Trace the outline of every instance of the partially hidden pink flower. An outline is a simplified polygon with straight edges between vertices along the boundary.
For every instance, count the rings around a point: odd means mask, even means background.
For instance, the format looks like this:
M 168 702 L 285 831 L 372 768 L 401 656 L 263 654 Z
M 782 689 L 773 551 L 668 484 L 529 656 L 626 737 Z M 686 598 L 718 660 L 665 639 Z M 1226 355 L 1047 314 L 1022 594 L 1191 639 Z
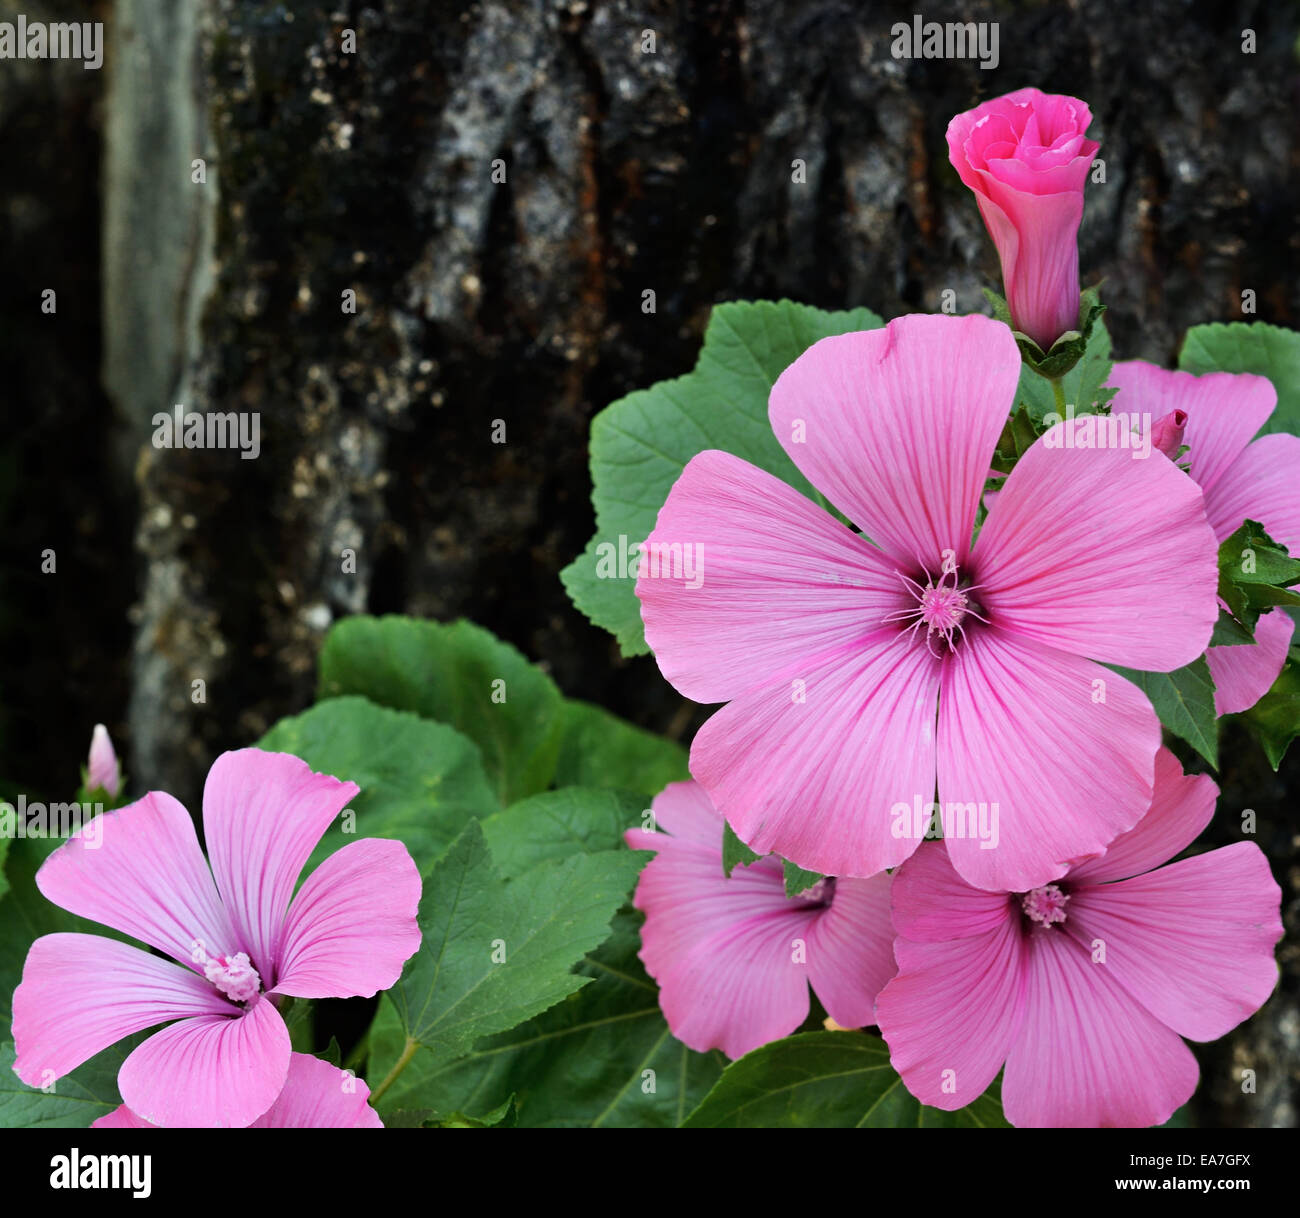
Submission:
M 726 703 L 693 739 L 690 769 L 741 839 L 759 854 L 774 852 L 820 874 L 866 877 L 903 862 L 925 836 L 916 819 L 938 792 L 952 864 L 971 884 L 1022 890 L 1048 883 L 1134 825 L 1150 803 L 1160 725 L 1144 692 L 1098 662 L 1169 672 L 1203 653 L 1216 617 L 1216 547 L 1197 485 L 1165 459 L 1133 460 L 1131 449 L 1064 446 L 1065 429 L 1088 420 L 1063 421 L 1031 447 L 1004 482 L 974 543 L 972 531 L 989 464 L 1016 392 L 1021 360 L 1009 328 L 988 318 L 912 315 L 877 330 L 825 338 L 785 369 L 771 392 L 769 416 L 777 438 L 808 481 L 862 531 L 854 532 L 779 479 L 730 454 L 707 450 L 692 459 L 674 485 L 643 550 L 637 586 L 647 640 L 667 681 L 698 703 Z M 672 546 L 696 546 L 689 582 Z
M 809 983 L 833 1020 L 846 1029 L 872 1024 L 874 998 L 894 971 L 887 874 L 867 879 L 824 879 L 796 897 L 786 898 L 782 861 L 768 857 L 724 875 L 722 860 L 723 821 L 698 783 L 671 783 L 651 804 L 659 831 L 631 830 L 624 835 L 630 847 L 658 851 L 642 872 L 633 903 L 645 913 L 640 957 L 660 986 L 660 1005 L 675 1037 L 698 1052 L 720 1047 L 732 1059 L 795 1031 L 809 1014 Z
M 114 798 L 118 795 L 121 778 L 119 764 L 108 732 L 104 724 L 96 724 L 93 729 L 88 761 L 86 784 L 88 791 L 92 792 L 102 788 L 109 796 Z
M 1077 235 L 1082 216 L 1084 186 L 1100 144 L 1085 137 L 1092 113 L 1085 103 L 1073 97 L 1045 94 L 1035 88 L 1025 88 L 986 102 L 951 119 L 947 131 L 950 160 L 965 185 L 975 193 L 981 215 L 999 253 L 1007 301 L 1015 328 L 1029 335 L 1045 353 L 1062 333 L 1077 328 L 1080 302 Z
M 1120 390 L 1111 404 L 1114 412 L 1147 413 L 1157 421 L 1175 411 L 1185 419 L 1181 442 L 1187 446 L 1190 475 L 1202 487 L 1208 519 L 1220 543 L 1249 519 L 1257 521 L 1295 557 L 1300 558 L 1300 438 L 1284 432 L 1253 438 L 1274 411 L 1278 396 L 1269 379 L 1251 374 L 1213 373 L 1197 376 L 1135 360 L 1114 364 L 1107 384 Z M 1294 630 L 1294 621 L 1284 609 L 1278 607 L 1260 617 L 1255 632 L 1256 644 L 1210 647 L 1206 659 L 1216 686 L 1215 703 L 1218 715 L 1248 710 L 1269 690 L 1284 665 Z
M 1104 855 L 1073 868 L 1057 882 L 1028 892 L 989 892 L 965 884 L 936 845 L 923 846 L 894 876 L 892 901 L 898 974 L 878 997 L 877 1017 L 894 1065 L 911 1093 L 926 1104 L 950 1110 L 967 1105 L 987 1088 L 1005 1062 L 1001 1100 L 1010 1123 L 1020 1126 L 1144 1126 L 1162 1123 L 1193 1094 L 1199 1071 L 1182 1037 L 1204 1042 L 1221 1036 L 1261 1007 L 1277 982 L 1273 950 L 1282 933 L 1279 890 L 1263 852 L 1254 843 L 1238 843 L 1161 867 L 1193 841 L 1211 819 L 1218 788 L 1208 776 L 1185 777 L 1174 755 L 1161 749 L 1152 808 L 1132 830 L 1116 839 Z
M 311 1055 L 294 1052 L 291 1056 L 284 1087 L 270 1108 L 248 1127 L 253 1128 L 382 1128 L 383 1124 L 375 1110 L 368 1105 L 369 1089 L 365 1082 L 352 1074 Z M 158 1128 L 138 1116 L 124 1104 L 91 1123 L 95 1128 Z
M 247 1126 L 268 1111 L 282 1090 L 290 1067 L 290 1037 L 277 1007 L 280 997 L 367 997 L 393 985 L 421 940 L 415 917 L 422 885 L 415 864 L 401 841 L 368 838 L 348 844 L 321 863 L 294 894 L 303 866 L 330 823 L 360 788 L 318 773 L 291 755 L 245 749 L 220 755 L 208 774 L 203 797 L 203 821 L 211 871 L 185 807 L 160 791 L 92 821 L 97 833 L 80 832 L 52 853 L 35 877 L 38 888 L 53 904 L 139 940 L 171 958 L 165 959 L 118 940 L 81 933 L 48 934 L 32 943 L 12 1005 L 17 1075 L 30 1086 L 45 1086 L 124 1037 L 158 1024 L 169 1023 L 129 1053 L 117 1076 L 123 1102 L 142 1120 L 161 1126 Z

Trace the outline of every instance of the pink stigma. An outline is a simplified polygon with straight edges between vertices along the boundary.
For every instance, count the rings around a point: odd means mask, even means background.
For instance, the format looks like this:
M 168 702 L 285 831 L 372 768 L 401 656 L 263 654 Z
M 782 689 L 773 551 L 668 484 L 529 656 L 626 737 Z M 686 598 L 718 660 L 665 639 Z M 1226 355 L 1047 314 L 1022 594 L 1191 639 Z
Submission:
M 1066 921 L 1065 905 L 1071 899 L 1056 884 L 1049 884 L 1024 894 L 1022 898 L 1022 909 L 1030 920 L 1044 926 L 1049 926 Z
M 217 989 L 234 1002 L 242 1003 L 249 1002 L 258 995 L 261 989 L 261 979 L 246 953 L 240 952 L 228 958 L 212 957 L 204 962 L 204 975 Z
M 914 619 L 910 628 L 913 632 L 925 625 L 927 646 L 933 654 L 941 655 L 934 642 L 935 635 L 939 636 L 951 652 L 955 647 L 957 638 L 965 639 L 963 620 L 969 615 L 980 621 L 985 621 L 968 597 L 974 586 L 961 587 L 955 562 L 950 561 L 951 551 L 945 551 L 946 558 L 938 582 L 927 573 L 925 586 L 899 573 L 911 594 L 916 600 L 916 606 L 888 616 L 885 621 Z

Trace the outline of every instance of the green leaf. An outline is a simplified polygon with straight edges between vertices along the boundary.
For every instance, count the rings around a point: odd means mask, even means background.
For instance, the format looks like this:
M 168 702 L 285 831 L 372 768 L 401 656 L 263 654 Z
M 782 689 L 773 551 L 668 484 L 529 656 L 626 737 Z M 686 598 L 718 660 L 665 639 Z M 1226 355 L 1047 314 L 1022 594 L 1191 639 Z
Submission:
M 426 869 L 473 818 L 496 810 L 496 800 L 483 773 L 475 745 L 451 727 L 376 705 L 360 697 L 341 697 L 324 700 L 302 714 L 280 721 L 259 741 L 261 748 L 298 755 L 316 770 L 358 783 L 362 790 L 348 806 L 357 814 L 353 833 L 347 833 L 347 817 L 336 819 L 310 858 L 309 869 L 358 836 L 397 838 L 406 844 L 420 870 Z
M 810 1031 L 762 1046 L 727 1067 L 720 1081 L 685 1122 L 686 1128 L 745 1128 L 778 1127 L 827 1128 L 936 1127 L 1006 1127 L 999 1102 L 991 1089 L 968 1107 L 952 1112 L 927 1107 L 914 1100 L 890 1065 L 889 1052 L 881 1038 L 859 1032 Z
M 804 870 L 788 860 L 783 860 L 784 866 L 785 891 L 787 897 L 794 897 L 811 887 L 825 878 L 822 874 L 816 872 Z
M 328 634 L 320 658 L 319 691 L 321 697 L 355 693 L 383 706 L 408 711 L 452 726 L 474 741 L 481 751 L 484 768 L 502 806 L 549 787 L 555 773 L 561 735 L 562 698 L 552 680 L 513 647 L 466 620 L 447 624 L 396 616 L 379 618 L 358 616 L 341 620 Z
M 513 1095 L 500 1105 L 480 1118 L 470 1117 L 458 1112 L 446 1117 L 426 1121 L 423 1127 L 434 1128 L 514 1128 L 517 1124 L 517 1113 Z
M 1195 326 L 1188 330 L 1179 358 L 1179 368 L 1197 375 L 1217 371 L 1254 373 L 1269 378 L 1278 394 L 1278 406 L 1259 434 L 1281 432 L 1300 433 L 1300 333 L 1261 322 L 1232 322 Z
M 627 548 L 646 539 L 673 484 L 691 457 L 707 449 L 721 449 L 742 457 L 786 481 L 816 502 L 824 502 L 786 455 L 768 422 L 768 395 L 776 379 L 804 350 L 826 336 L 881 327 L 882 319 L 864 308 L 834 314 L 786 300 L 724 303 L 713 308 L 698 363 L 691 373 L 632 393 L 601 411 L 593 420 L 590 443 L 596 534 L 582 555 L 561 573 L 569 597 L 594 623 L 614 633 L 625 656 L 647 652 L 634 586 L 636 561 L 626 562 Z M 614 570 L 607 573 L 601 558 L 609 559 Z
M 565 702 L 562 714 L 562 732 L 555 776 L 555 786 L 601 786 L 639 792 L 648 797 L 656 796 L 669 783 L 689 778 L 686 749 L 679 744 L 630 724 L 600 707 L 576 700 Z
M 53 1090 L 49 1093 L 25 1085 L 12 1071 L 16 1057 L 12 1040 L 0 1044 L 0 1128 L 85 1128 L 121 1104 L 115 1078 L 125 1058 L 144 1037 L 137 1036 L 110 1047 L 67 1075 L 53 1081 Z
M 1115 670 L 1143 690 L 1151 702 L 1163 726 L 1190 744 L 1213 766 L 1217 769 L 1217 725 L 1214 702 L 1214 684 L 1203 654 L 1189 665 L 1169 673 L 1143 672 L 1112 666 Z
M 762 857 L 749 848 L 736 834 L 729 822 L 724 821 L 722 849 L 723 876 L 729 877 L 736 866 L 748 865 L 757 861 Z
M 1225 610 L 1221 608 L 1213 630 L 1209 646 L 1234 646 L 1254 643 L 1254 634 Z
M 657 990 L 639 961 L 639 914 L 626 908 L 615 919 L 613 936 L 576 966 L 578 974 L 591 982 L 534 1020 L 479 1043 L 470 1053 L 454 1061 L 442 1061 L 422 1048 L 378 1104 L 386 1123 L 392 1110 L 406 1107 L 475 1114 L 480 1119 L 511 1095 L 517 1096 L 519 1124 L 526 1127 L 676 1127 L 719 1079 L 725 1060 L 719 1052 L 694 1053 L 672 1037 L 659 1008 Z M 370 1080 L 382 1077 L 402 1052 L 405 1038 L 397 1012 L 385 996 L 371 1033 Z
M 1250 709 L 1243 716 L 1260 742 L 1273 769 L 1277 770 L 1293 739 L 1300 734 L 1300 664 L 1296 661 L 1293 650 L 1292 656 L 1268 693 Z
M 1220 544 L 1218 556 L 1218 594 L 1228 606 L 1237 623 L 1253 634 L 1260 614 L 1278 605 L 1300 605 L 1300 594 L 1289 590 L 1289 586 L 1300 581 L 1300 561 L 1290 557 L 1287 548 L 1272 540 L 1259 522 L 1247 520 Z
M 568 859 L 575 854 L 622 850 L 625 830 L 641 827 L 645 802 L 639 795 L 598 788 L 568 787 L 532 796 L 482 821 L 482 830 L 494 863 L 506 877 L 518 875 L 543 861 Z
M 543 863 L 506 883 L 493 863 L 479 825 L 472 821 L 426 878 L 418 918 L 424 941 L 389 994 L 402 1020 L 408 1042 L 424 1045 L 444 1057 L 463 1054 L 482 1036 L 504 1031 L 542 1012 L 582 986 L 586 980 L 570 971 L 572 964 L 608 937 L 610 924 L 644 860 L 636 851 L 605 852 Z

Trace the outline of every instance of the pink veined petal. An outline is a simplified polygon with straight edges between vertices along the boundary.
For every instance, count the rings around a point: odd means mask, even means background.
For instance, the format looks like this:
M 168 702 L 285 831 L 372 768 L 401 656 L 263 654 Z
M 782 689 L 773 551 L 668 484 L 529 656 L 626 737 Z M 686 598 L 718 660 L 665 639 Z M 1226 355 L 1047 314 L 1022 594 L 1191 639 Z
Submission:
M 805 476 L 910 575 L 940 569 L 944 550 L 951 549 L 959 566 L 968 555 L 975 512 L 995 445 L 1012 404 L 1020 372 L 1020 355 L 1008 327 L 983 316 L 908 315 L 895 319 L 882 329 L 829 337 L 814 344 L 783 372 L 770 393 L 769 418 L 778 440 Z
M 249 748 L 222 754 L 210 768 L 202 799 L 205 836 L 217 887 L 257 971 L 264 979 L 275 974 L 286 912 L 302 867 L 329 825 L 359 790 L 356 784 L 313 772 L 306 763 L 290 755 Z
M 645 570 L 636 585 L 648 642 L 666 679 L 685 695 L 702 703 L 725 701 L 793 663 L 807 663 L 850 647 L 911 598 L 893 567 L 876 548 L 777 478 L 728 453 L 710 450 L 693 457 L 673 487 L 641 552 Z M 694 556 L 689 572 L 684 558 Z
M 857 1028 L 875 1023 L 874 1004 L 879 992 L 896 972 L 893 950 L 894 935 L 890 917 L 890 877 L 886 873 L 865 879 L 836 879 L 832 901 L 811 923 L 806 938 L 807 975 L 814 991 L 831 1018 L 843 1028 Z
M 1153 421 L 1178 408 L 1189 416 L 1183 439 L 1189 450 L 1190 472 L 1208 495 L 1274 411 L 1278 397 L 1272 383 L 1262 376 L 1221 372 L 1196 376 L 1188 372 L 1165 370 L 1142 360 L 1114 363 L 1107 384 L 1120 391 L 1112 400 L 1112 412 L 1148 414 Z
M 775 851 L 803 868 L 829 875 L 866 877 L 897 865 L 916 848 L 917 840 L 893 836 L 892 807 L 919 794 L 928 800 L 934 784 L 934 723 L 940 661 L 906 635 L 888 629 L 875 636 L 859 654 L 832 659 L 745 694 L 716 713 L 693 738 L 690 769 L 738 835 L 759 855 Z
M 876 1010 L 877 1023 L 890 1049 L 891 1062 L 912 1095 L 923 1103 L 949 1111 L 968 1105 L 980 1096 L 996 1076 L 1020 1028 L 1024 1004 L 1024 945 L 1018 920 L 1007 919 L 1001 926 L 965 939 L 946 942 L 914 943 L 901 937 L 894 942 L 899 971 L 879 995 Z
M 677 839 L 688 839 L 720 853 L 725 822 L 702 787 L 696 782 L 688 780 L 669 784 L 652 800 L 651 807 L 658 832 L 668 834 Z M 641 848 L 659 849 L 658 845 Z
M 1138 1127 L 1162 1124 L 1194 1091 L 1199 1073 L 1195 1059 L 1180 1037 L 1149 1013 L 1119 985 L 1108 965 L 1091 963 L 1091 954 L 1056 927 L 1033 931 L 1028 942 L 1025 1015 L 1021 1030 L 1008 1055 L 1002 1086 L 1003 1108 L 1010 1123 L 1022 1127 Z
M 990 890 L 1024 892 L 1060 877 L 1074 863 L 1102 852 L 1118 834 L 1132 827 L 1148 809 L 1152 792 L 1153 760 L 1160 743 L 1160 725 L 1145 695 L 1126 679 L 1085 659 L 984 628 L 948 657 L 939 704 L 938 794 L 946 817 L 955 803 L 954 832 L 945 832 L 945 843 L 955 868 L 968 883 Z M 972 829 L 971 812 L 982 812 L 988 826 L 997 825 L 996 834 L 984 832 L 984 840 L 997 840 L 994 846 L 983 845 L 979 820 Z
M 178 1022 L 154 1034 L 130 1054 L 117 1074 L 123 1102 L 141 1119 L 165 1127 L 245 1127 L 268 1110 L 282 1090 L 287 1074 L 291 1049 L 288 1030 L 273 1003 L 261 996 L 235 1017 L 204 1015 Z
M 1210 522 L 1221 541 L 1236 530 L 1246 518 L 1262 523 L 1273 540 L 1287 547 L 1293 557 L 1300 556 L 1300 437 L 1283 433 L 1263 436 L 1251 443 L 1205 495 Z
M 383 1128 L 383 1123 L 368 1103 L 369 1089 L 365 1081 L 314 1056 L 294 1052 L 291 1056 L 285 1085 L 276 1101 L 265 1114 L 252 1123 L 251 1128 Z
M 1087 951 L 1099 939 L 1106 945 L 1105 968 L 1127 992 L 1161 1022 L 1182 1035 L 1201 1042 L 1216 1039 L 1256 1012 L 1272 993 L 1278 974 L 1273 951 L 1284 930 L 1280 918 L 1281 892 L 1258 845 L 1242 841 L 1129 879 L 1075 891 L 1069 904 L 1066 927 Z
M 16 1050 L 15 1072 L 29 1086 L 44 1086 L 130 1034 L 172 1019 L 237 1012 L 209 983 L 173 963 L 116 940 L 78 933 L 58 933 L 37 938 L 28 952 L 21 981 L 13 995 L 13 1032 Z
M 1295 628 L 1294 622 L 1286 611 L 1279 607 L 1260 617 L 1255 630 L 1255 643 L 1208 648 L 1206 658 L 1215 686 L 1215 714 L 1220 716 L 1250 709 L 1269 691 L 1284 666 Z
M 102 814 L 50 854 L 36 875 L 36 884 L 45 897 L 60 907 L 129 935 L 194 968 L 196 945 L 211 955 L 224 955 L 244 949 L 218 895 L 187 810 L 175 799 L 164 792 L 151 792 L 136 802 Z
M 987 933 L 1002 926 L 1012 915 L 1011 898 L 1007 892 L 989 891 L 971 886 L 956 872 L 942 843 L 933 841 L 924 844 L 894 872 L 891 894 L 891 916 L 896 933 L 914 942 L 945 942 L 970 938 Z
M 368 997 L 395 984 L 407 959 L 419 948 L 421 934 L 416 919 L 422 888 L 418 870 L 404 843 L 395 840 L 365 839 L 346 845 L 327 859 L 308 877 L 293 900 L 285 922 L 274 986 L 275 992 L 300 997 Z
M 1068 877 L 1071 887 L 1100 884 L 1141 874 L 1164 864 L 1191 844 L 1211 822 L 1219 789 L 1208 775 L 1184 775 L 1182 766 L 1172 752 L 1163 746 L 1156 752 L 1153 793 L 1149 808 L 1133 828 L 1115 838 L 1103 854 L 1072 867 Z
M 1077 440 L 1090 419 L 1096 427 L 1098 415 L 1058 423 L 1029 449 L 1009 476 L 980 533 L 974 560 L 976 597 L 992 624 L 1018 636 L 1106 662 L 1143 670 L 1170 671 L 1193 661 L 1205 650 L 1217 615 L 1217 546 L 1198 486 L 1161 454 L 1134 460 L 1134 448 L 1061 448 L 1072 426 Z
M 117 1129 L 132 1128 L 151 1129 L 157 1127 L 137 1116 L 123 1103 L 115 1109 L 91 1123 L 91 1128 L 110 1128 Z

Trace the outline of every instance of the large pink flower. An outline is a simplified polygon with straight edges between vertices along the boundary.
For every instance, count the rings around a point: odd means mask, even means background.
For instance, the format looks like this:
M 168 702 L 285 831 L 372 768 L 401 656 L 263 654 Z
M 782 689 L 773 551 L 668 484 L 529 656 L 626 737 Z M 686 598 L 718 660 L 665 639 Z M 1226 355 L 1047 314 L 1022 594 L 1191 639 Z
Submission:
M 1133 449 L 1052 446 L 1082 421 L 1060 423 L 1017 462 L 973 545 L 976 510 L 995 446 L 1015 394 L 1021 363 L 1010 329 L 987 318 L 913 315 L 880 329 L 823 339 L 787 368 L 771 391 L 770 418 L 777 437 L 810 482 L 863 531 L 857 534 L 776 478 L 727 453 L 706 450 L 688 463 L 659 514 L 637 586 L 647 639 L 667 680 L 699 703 L 729 702 L 695 735 L 690 770 L 744 842 L 761 855 L 773 851 L 823 875 L 868 876 L 901 863 L 919 844 L 915 818 L 939 790 L 953 865 L 971 882 L 988 888 L 1025 889 L 1047 883 L 1133 825 L 1149 805 L 1160 726 L 1144 693 L 1094 660 L 1145 670 L 1175 670 L 1204 652 L 1216 615 L 1216 548 L 1198 486 L 1163 458 L 1133 460 Z M 699 546 L 691 582 L 671 560 L 673 544 Z
M 247 1126 L 268 1110 L 282 1090 L 290 1064 L 290 1039 L 277 1007 L 280 997 L 367 997 L 394 984 L 421 939 L 415 917 L 422 885 L 414 863 L 402 842 L 370 838 L 348 844 L 323 862 L 293 894 L 304 863 L 333 819 L 360 788 L 317 773 L 296 757 L 247 749 L 221 755 L 210 769 L 203 796 L 203 823 L 212 871 L 203 857 L 190 816 L 179 802 L 161 791 L 105 815 L 90 839 L 80 833 L 52 853 L 36 876 L 37 887 L 54 904 L 143 941 L 171 961 L 114 939 L 78 933 L 51 934 L 32 943 L 14 999 L 15 1072 L 29 1085 L 44 1086 L 129 1034 L 176 1019 L 129 1054 L 117 1076 L 123 1102 L 144 1121 L 161 1126 Z
M 383 1128 L 379 1115 L 368 1105 L 369 1089 L 364 1081 L 314 1056 L 295 1052 L 291 1054 L 286 1080 L 282 1091 L 269 1109 L 251 1124 L 250 1128 Z M 123 1105 L 91 1123 L 95 1128 L 158 1128 Z
M 1077 235 L 1082 215 L 1085 183 L 1099 144 L 1084 137 L 1092 116 L 1087 105 L 1074 97 L 1045 94 L 1035 88 L 1025 88 L 989 101 L 952 118 L 947 130 L 950 159 L 965 185 L 975 193 L 980 212 L 999 253 L 1008 304 L 1015 327 L 1030 336 L 1045 352 L 1063 332 L 1076 328 L 1080 304 Z
M 1074 868 L 1058 882 L 1027 892 L 1001 893 L 978 890 L 965 883 L 936 846 L 923 847 L 894 876 L 892 903 L 899 971 L 879 997 L 876 1016 L 896 1067 L 911 1093 L 926 1104 L 950 1110 L 969 1104 L 990 1085 L 1005 1061 L 1001 1098 L 1009 1121 L 1018 1126 L 1142 1126 L 1163 1123 L 1194 1091 L 1198 1074 L 1195 1059 L 1180 1037 L 1206 1042 L 1223 1035 L 1262 1006 L 1277 981 L 1273 947 L 1281 936 L 1280 890 L 1259 847 L 1243 842 L 1160 867 L 1196 839 L 1213 814 L 1217 788 L 1208 776 L 1185 777 L 1171 752 L 1160 750 L 1153 806 L 1134 829 L 1118 838 L 1104 855 Z
M 697 783 L 681 782 L 669 785 L 652 803 L 659 832 L 631 830 L 624 836 L 631 847 L 659 852 L 641 874 L 634 901 L 645 914 L 640 956 L 660 987 L 660 1004 L 674 1036 L 698 1052 L 720 1047 L 732 1059 L 795 1031 L 809 1014 L 809 983 L 830 1016 L 843 1028 L 872 1024 L 875 996 L 894 971 L 888 875 L 866 879 L 826 879 L 793 898 L 786 898 L 781 860 L 765 858 L 724 875 L 722 860 L 723 821 Z
M 1155 420 L 1180 411 L 1186 418 L 1182 441 L 1188 448 L 1191 475 L 1203 489 L 1208 519 L 1220 543 L 1249 518 L 1256 521 L 1294 556 L 1300 558 L 1300 438 L 1289 434 L 1272 434 L 1253 439 L 1276 407 L 1277 393 L 1268 379 L 1250 374 L 1214 373 L 1198 376 L 1134 360 L 1115 364 L 1107 383 L 1120 390 L 1113 401 L 1114 412 L 1146 412 Z M 1268 691 L 1284 665 L 1294 630 L 1293 620 L 1281 607 L 1260 617 L 1254 643 L 1210 648 L 1206 658 L 1216 685 L 1215 708 L 1220 715 L 1248 710 Z

